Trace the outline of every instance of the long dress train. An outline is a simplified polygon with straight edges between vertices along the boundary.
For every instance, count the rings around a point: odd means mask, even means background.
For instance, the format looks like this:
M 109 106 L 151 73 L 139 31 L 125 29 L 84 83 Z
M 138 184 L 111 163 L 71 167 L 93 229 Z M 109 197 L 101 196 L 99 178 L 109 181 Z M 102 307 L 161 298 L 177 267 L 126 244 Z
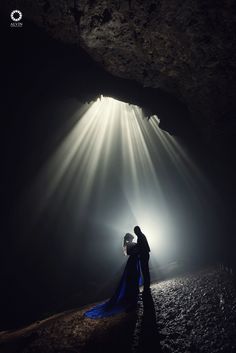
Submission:
M 83 314 L 87 317 L 95 319 L 97 318 L 108 317 L 122 312 L 131 310 L 132 308 L 136 307 L 139 291 L 139 284 L 140 286 L 142 281 L 141 279 L 140 262 L 139 257 L 137 253 L 137 247 L 134 243 L 127 252 L 129 255 L 124 271 L 118 286 L 112 297 L 107 301 L 96 306 Z

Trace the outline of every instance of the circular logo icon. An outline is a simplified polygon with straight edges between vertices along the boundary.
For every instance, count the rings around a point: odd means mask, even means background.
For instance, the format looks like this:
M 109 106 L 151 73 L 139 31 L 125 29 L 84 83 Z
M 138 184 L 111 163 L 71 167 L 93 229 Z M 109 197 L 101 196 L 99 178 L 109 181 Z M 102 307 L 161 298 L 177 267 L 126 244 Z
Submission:
M 19 22 L 22 18 L 22 12 L 19 10 L 13 10 L 10 15 L 11 19 L 15 22 Z

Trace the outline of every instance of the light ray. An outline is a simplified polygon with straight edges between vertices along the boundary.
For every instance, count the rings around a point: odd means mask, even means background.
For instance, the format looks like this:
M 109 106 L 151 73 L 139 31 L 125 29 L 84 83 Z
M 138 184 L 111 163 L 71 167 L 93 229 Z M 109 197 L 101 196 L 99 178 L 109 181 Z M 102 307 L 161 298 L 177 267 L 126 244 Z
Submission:
M 178 196 L 178 184 L 197 199 L 204 199 L 204 191 L 208 186 L 206 180 L 174 137 L 163 131 L 159 127 L 159 121 L 157 116 L 153 116 L 150 120 L 144 119 L 142 111 L 139 107 L 115 100 L 109 97 L 100 97 L 81 117 L 78 112 L 78 121 L 42 170 L 33 188 L 34 195 L 38 195 L 39 203 L 35 207 L 36 218 L 43 217 L 43 213 L 53 204 L 56 213 L 64 207 L 74 211 L 76 224 L 81 224 L 85 218 L 89 218 L 90 222 L 94 224 L 102 224 L 110 229 L 114 229 L 116 237 L 119 229 L 121 238 L 123 232 L 132 232 L 134 226 L 138 224 L 149 239 L 153 253 L 161 261 L 175 256 L 183 243 L 180 233 L 186 231 L 187 225 L 176 220 L 178 210 L 174 209 L 173 203 L 181 203 L 181 196 Z

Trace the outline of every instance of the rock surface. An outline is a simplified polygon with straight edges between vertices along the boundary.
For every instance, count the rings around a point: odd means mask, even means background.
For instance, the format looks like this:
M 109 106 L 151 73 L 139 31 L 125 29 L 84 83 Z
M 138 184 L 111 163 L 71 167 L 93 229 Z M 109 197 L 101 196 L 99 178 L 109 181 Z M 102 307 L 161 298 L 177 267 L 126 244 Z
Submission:
M 187 104 L 194 120 L 202 129 L 206 135 L 230 135 L 236 131 L 235 115 L 236 71 L 236 47 L 235 43 L 236 23 L 236 8 L 234 0 L 221 1 L 217 0 L 160 0 L 156 1 L 150 0 L 144 2 L 140 0 L 119 1 L 93 0 L 68 0 L 64 1 L 52 0 L 43 0 L 31 1 L 19 0 L 16 5 L 22 10 L 24 16 L 46 30 L 52 37 L 60 39 L 67 43 L 75 43 L 83 47 L 91 56 L 97 62 L 114 75 L 125 78 L 133 79 L 148 87 L 160 88 L 173 94 Z M 8 13 L 15 6 L 15 2 L 9 1 L 4 4 Z
M 236 352 L 236 339 L 235 335 L 236 323 L 236 297 L 231 275 L 214 269 L 209 269 L 151 285 L 151 296 L 144 296 L 140 298 L 136 312 L 125 313 L 114 317 L 95 320 L 85 318 L 83 314 L 90 306 L 69 312 L 63 313 L 32 325 L 24 329 L 13 332 L 0 332 L 0 352 L 42 353 L 107 352 L 173 352 L 177 353 L 198 352 L 209 352 L 213 353 L 224 352 Z

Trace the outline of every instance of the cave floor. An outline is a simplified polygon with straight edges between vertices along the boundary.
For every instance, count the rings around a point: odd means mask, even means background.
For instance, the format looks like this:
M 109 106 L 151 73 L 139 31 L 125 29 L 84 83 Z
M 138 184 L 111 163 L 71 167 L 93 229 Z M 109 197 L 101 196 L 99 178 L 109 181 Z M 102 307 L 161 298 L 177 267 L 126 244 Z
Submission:
M 111 318 L 104 318 L 95 320 L 83 317 L 83 313 L 93 305 L 55 315 L 45 320 L 39 321 L 21 330 L 0 332 L 0 353 L 77 353 L 118 352 L 122 353 L 129 352 L 144 352 L 148 353 L 157 352 L 174 352 L 178 353 L 201 352 L 213 353 L 218 352 L 236 352 L 236 293 L 231 274 L 215 269 L 208 269 L 176 278 L 153 284 L 151 288 L 151 295 L 140 296 L 136 311 L 120 314 Z

